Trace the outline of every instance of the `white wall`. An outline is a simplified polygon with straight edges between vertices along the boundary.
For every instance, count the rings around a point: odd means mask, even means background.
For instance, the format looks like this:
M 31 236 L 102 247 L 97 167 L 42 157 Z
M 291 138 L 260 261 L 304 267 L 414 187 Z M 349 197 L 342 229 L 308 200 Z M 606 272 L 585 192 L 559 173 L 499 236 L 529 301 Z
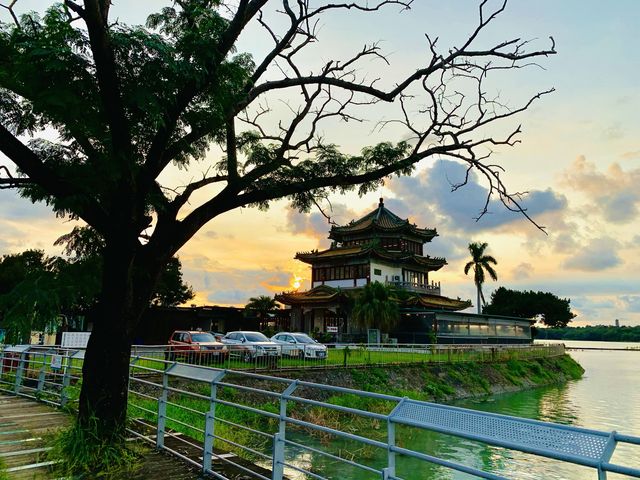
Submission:
M 384 284 L 387 281 L 393 281 L 395 276 L 400 277 L 400 281 L 402 281 L 402 267 L 393 267 L 371 261 L 370 266 L 370 278 L 372 282 L 377 281 Z M 375 269 L 381 270 L 381 275 L 375 275 Z

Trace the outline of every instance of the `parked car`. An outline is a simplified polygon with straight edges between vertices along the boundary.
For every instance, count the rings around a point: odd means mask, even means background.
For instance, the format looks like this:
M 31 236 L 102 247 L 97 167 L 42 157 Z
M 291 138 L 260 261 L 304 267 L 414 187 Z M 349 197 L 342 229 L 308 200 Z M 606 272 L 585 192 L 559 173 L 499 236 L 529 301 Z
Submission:
M 215 337 L 216 341 L 221 342 L 222 342 L 222 338 L 226 335 L 223 333 L 211 331 L 208 333 L 210 333 Z
M 282 355 L 301 358 L 314 359 L 323 359 L 327 358 L 327 347 L 319 343 L 304 333 L 292 332 L 280 332 L 270 339 L 282 347 Z
M 222 342 L 228 346 L 232 356 L 237 356 L 248 362 L 258 359 L 266 359 L 277 360 L 281 355 L 281 353 L 279 345 L 271 341 L 263 333 L 252 331 L 236 331 L 229 332 L 222 338 Z
M 196 331 L 174 331 L 170 338 L 168 343 L 169 347 L 166 357 L 170 360 L 182 359 L 191 362 L 195 362 L 200 364 L 207 363 L 223 363 L 228 359 L 229 353 L 228 347 L 221 342 L 216 341 L 215 337 L 208 332 Z

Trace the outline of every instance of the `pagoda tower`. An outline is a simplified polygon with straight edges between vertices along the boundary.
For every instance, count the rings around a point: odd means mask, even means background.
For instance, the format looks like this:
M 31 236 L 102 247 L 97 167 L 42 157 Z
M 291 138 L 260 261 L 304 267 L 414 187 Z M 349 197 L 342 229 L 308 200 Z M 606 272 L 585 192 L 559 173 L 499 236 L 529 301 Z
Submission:
M 447 264 L 445 258 L 428 256 L 424 252 L 424 245 L 438 235 L 435 229 L 420 228 L 406 219 L 402 219 L 386 208 L 382 197 L 377 208 L 361 218 L 343 226 L 332 226 L 328 238 L 332 240 L 330 248 L 322 251 L 298 252 L 294 258 L 311 265 L 311 289 L 303 292 L 284 292 L 276 297 L 277 301 L 291 307 L 291 330 L 346 333 L 351 331 L 348 320 L 348 310 L 353 298 L 362 287 L 371 282 L 377 281 L 410 292 L 401 307 L 408 309 L 417 307 L 443 311 L 456 311 L 469 307 L 471 302 L 452 299 L 441 295 L 441 284 L 430 278 L 432 272 L 437 271 Z

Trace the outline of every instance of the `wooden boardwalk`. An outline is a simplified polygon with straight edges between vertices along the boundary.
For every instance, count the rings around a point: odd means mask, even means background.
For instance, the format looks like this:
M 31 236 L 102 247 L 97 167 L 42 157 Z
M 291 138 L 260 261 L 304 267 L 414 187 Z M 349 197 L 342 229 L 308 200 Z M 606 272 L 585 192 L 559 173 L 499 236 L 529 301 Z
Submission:
M 49 449 L 46 444 L 47 436 L 71 424 L 73 417 L 51 406 L 27 398 L 0 394 L 0 457 L 11 480 L 54 480 L 58 478 L 52 471 L 52 462 L 46 458 L 46 453 Z M 198 468 L 184 462 L 174 456 L 150 448 L 143 458 L 141 467 L 134 472 L 127 474 L 127 480 L 199 480 L 214 477 L 202 475 Z M 166 443 L 186 457 L 198 461 L 202 451 L 194 446 L 200 442 L 186 437 L 182 437 L 187 443 L 179 439 L 180 435 L 167 435 Z M 222 473 L 228 478 L 236 480 L 251 478 L 238 469 L 228 467 L 218 461 L 214 468 Z M 249 467 L 249 462 L 241 461 L 233 454 L 216 453 L 231 457 Z M 270 473 L 266 470 L 251 466 L 267 477 Z M 146 433 L 152 437 L 155 431 L 148 429 Z
M 0 456 L 11 479 L 45 479 L 52 478 L 49 473 L 51 464 L 45 457 L 48 449 L 45 444 L 46 435 L 70 424 L 71 419 L 68 415 L 47 405 L 22 397 L 0 395 Z

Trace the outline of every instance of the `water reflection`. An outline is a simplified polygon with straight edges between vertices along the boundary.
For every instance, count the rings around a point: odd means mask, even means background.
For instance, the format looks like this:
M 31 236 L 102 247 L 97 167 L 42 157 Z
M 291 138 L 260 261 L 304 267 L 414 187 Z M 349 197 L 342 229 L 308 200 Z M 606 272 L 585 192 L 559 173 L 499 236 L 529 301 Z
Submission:
M 572 354 L 586 369 L 585 378 L 561 385 L 496 396 L 486 399 L 457 402 L 457 405 L 467 408 L 604 430 L 617 430 L 623 433 L 640 435 L 640 352 L 616 352 L 582 351 Z M 508 477 L 527 480 L 545 478 L 567 480 L 579 480 L 596 477 L 595 470 L 522 453 L 510 451 L 450 436 L 408 427 L 397 427 L 398 445 L 441 458 L 451 460 Z M 342 464 L 324 456 L 293 450 L 288 450 L 288 461 L 303 468 L 312 467 L 313 471 L 328 478 L 362 480 L 380 478 L 372 473 Z M 408 480 L 439 479 L 454 480 L 475 478 L 471 476 L 405 457 L 397 457 L 397 474 Z M 333 437 L 327 444 L 333 453 L 349 454 L 358 461 L 380 469 L 387 465 L 386 451 L 372 447 L 361 451 L 361 445 Z M 621 449 L 612 460 L 622 459 L 625 465 L 640 467 L 640 448 Z M 317 448 L 326 449 L 319 441 L 302 433 L 288 433 L 292 440 Z M 366 436 L 374 432 L 357 432 Z M 305 478 L 294 474 L 291 478 Z M 613 479 L 622 477 L 610 475 Z

